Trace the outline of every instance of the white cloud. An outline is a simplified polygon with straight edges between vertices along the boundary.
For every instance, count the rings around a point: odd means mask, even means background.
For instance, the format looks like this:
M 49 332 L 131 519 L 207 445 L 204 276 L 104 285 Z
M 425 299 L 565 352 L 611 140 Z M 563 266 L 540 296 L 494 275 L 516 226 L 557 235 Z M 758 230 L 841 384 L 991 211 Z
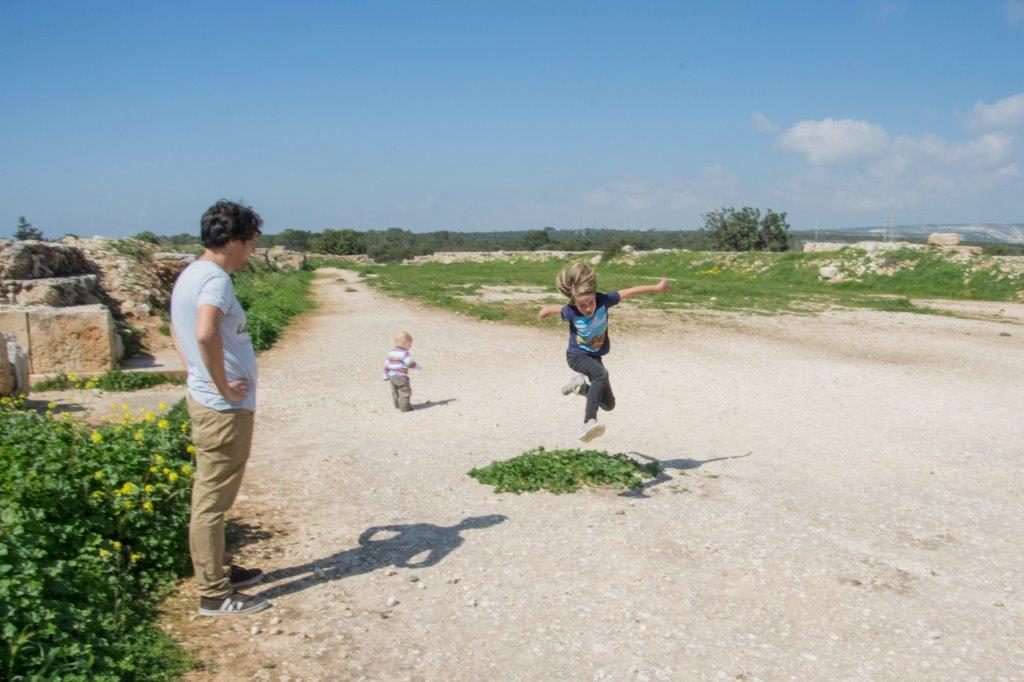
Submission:
M 968 125 L 973 129 L 993 129 L 1006 128 L 1024 125 L 1024 91 L 997 101 L 993 104 L 986 104 L 982 102 L 976 102 L 968 116 Z M 1022 13 L 1024 13 L 1024 3 L 1021 3 Z
M 750 117 L 750 124 L 752 129 L 760 133 L 773 134 L 779 131 L 779 127 L 766 116 L 759 112 L 753 112 Z
M 781 181 L 772 189 L 772 194 L 786 201 L 790 207 L 824 215 L 831 213 L 864 214 L 876 219 L 878 213 L 920 211 L 936 216 L 945 216 L 964 211 L 966 207 L 986 207 L 986 200 L 998 196 L 1024 196 L 1024 185 L 1020 171 L 1021 150 L 1014 135 L 1004 130 L 988 131 L 962 142 L 953 142 L 933 134 L 892 136 L 879 126 L 865 121 L 804 121 L 789 129 L 775 141 L 779 149 L 800 154 L 810 164 L 795 176 Z M 1009 98 L 979 111 L 984 120 L 1005 122 L 1013 120 Z M 1018 198 L 1012 204 L 1021 205 Z
M 780 149 L 801 155 L 810 163 L 816 165 L 830 165 L 855 163 L 876 157 L 884 153 L 890 145 L 890 137 L 880 126 L 861 120 L 827 118 L 823 120 L 811 120 L 801 121 L 785 132 L 776 141 L 776 146 Z
M 1024 24 L 1024 2 L 1017 0 L 1008 0 L 1004 6 L 1004 11 L 1007 21 L 1011 24 L 1015 25 L 1020 24 Z
M 665 180 L 638 179 L 617 181 L 586 192 L 583 197 L 584 205 L 603 210 L 611 217 L 629 217 L 637 214 L 691 211 L 695 209 L 702 211 L 711 206 L 715 206 L 737 195 L 738 182 L 735 176 L 724 167 L 716 163 L 702 169 L 700 173 L 692 178 Z

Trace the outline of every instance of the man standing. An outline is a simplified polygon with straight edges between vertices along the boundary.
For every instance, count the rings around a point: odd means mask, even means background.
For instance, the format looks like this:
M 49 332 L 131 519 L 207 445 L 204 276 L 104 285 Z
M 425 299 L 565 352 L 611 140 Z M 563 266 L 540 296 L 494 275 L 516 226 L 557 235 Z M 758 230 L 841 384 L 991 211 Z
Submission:
M 260 582 L 263 571 L 232 565 L 225 569 L 225 515 L 236 498 L 249 454 L 253 434 L 257 372 L 254 350 L 246 328 L 246 315 L 234 293 L 230 274 L 245 265 L 261 232 L 262 219 L 248 206 L 222 200 L 207 210 L 201 220 L 201 239 L 205 252 L 182 272 L 175 284 L 171 300 L 172 337 L 188 373 L 187 400 L 197 452 L 189 531 L 190 551 L 200 595 L 199 614 L 210 616 L 259 612 L 271 605 L 265 598 L 240 593 L 236 589 Z

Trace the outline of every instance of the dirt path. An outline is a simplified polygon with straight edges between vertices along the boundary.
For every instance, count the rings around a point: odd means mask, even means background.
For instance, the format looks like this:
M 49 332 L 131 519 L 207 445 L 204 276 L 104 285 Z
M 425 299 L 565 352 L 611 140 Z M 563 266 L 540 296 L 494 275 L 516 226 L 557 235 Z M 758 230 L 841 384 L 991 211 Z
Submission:
M 321 305 L 262 358 L 258 428 L 243 499 L 235 509 L 242 557 L 271 573 L 261 589 L 276 608 L 241 619 L 185 619 L 176 630 L 209 666 L 196 679 L 341 680 L 776 679 L 1019 679 L 1024 669 L 1022 490 L 1024 327 L 934 316 L 853 312 L 807 317 L 733 318 L 720 324 L 678 322 L 655 334 L 615 334 L 608 362 L 619 403 L 597 448 L 663 460 L 665 475 L 636 496 L 605 493 L 498 495 L 465 475 L 468 469 L 539 446 L 572 448 L 583 402 L 558 393 L 566 377 L 563 332 L 488 325 L 373 294 L 351 273 L 327 271 L 314 283 Z M 427 408 L 403 415 L 393 409 L 379 370 L 392 336 L 400 328 L 414 334 L 413 354 L 425 367 L 413 376 L 413 401 Z

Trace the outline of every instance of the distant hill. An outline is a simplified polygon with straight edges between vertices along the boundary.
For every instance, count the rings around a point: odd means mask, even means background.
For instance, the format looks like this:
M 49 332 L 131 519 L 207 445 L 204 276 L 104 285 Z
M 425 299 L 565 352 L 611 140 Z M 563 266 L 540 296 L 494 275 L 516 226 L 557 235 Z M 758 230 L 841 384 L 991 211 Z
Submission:
M 897 225 L 888 228 L 884 226 L 868 226 L 828 230 L 828 234 L 845 234 L 865 238 L 875 238 L 882 239 L 889 235 L 896 240 L 904 239 L 914 241 L 926 239 L 932 232 L 957 232 L 965 242 L 979 242 L 1024 244 L 1024 223 L 972 223 L 970 224 L 935 224 L 913 225 Z M 827 231 L 821 230 L 822 235 Z

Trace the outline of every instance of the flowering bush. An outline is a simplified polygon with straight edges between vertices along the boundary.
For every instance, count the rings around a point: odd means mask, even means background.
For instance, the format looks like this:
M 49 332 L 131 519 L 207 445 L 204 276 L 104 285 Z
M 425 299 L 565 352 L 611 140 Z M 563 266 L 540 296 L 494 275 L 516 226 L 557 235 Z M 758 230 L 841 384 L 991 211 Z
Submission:
M 188 569 L 189 490 L 193 468 L 189 423 L 183 401 L 170 410 L 133 414 L 126 405 L 115 421 L 95 428 L 63 416 L 25 409 L 20 400 L 0 399 L 0 673 L 0 678 L 147 679 L 174 677 L 188 663 L 153 623 L 158 596 Z

